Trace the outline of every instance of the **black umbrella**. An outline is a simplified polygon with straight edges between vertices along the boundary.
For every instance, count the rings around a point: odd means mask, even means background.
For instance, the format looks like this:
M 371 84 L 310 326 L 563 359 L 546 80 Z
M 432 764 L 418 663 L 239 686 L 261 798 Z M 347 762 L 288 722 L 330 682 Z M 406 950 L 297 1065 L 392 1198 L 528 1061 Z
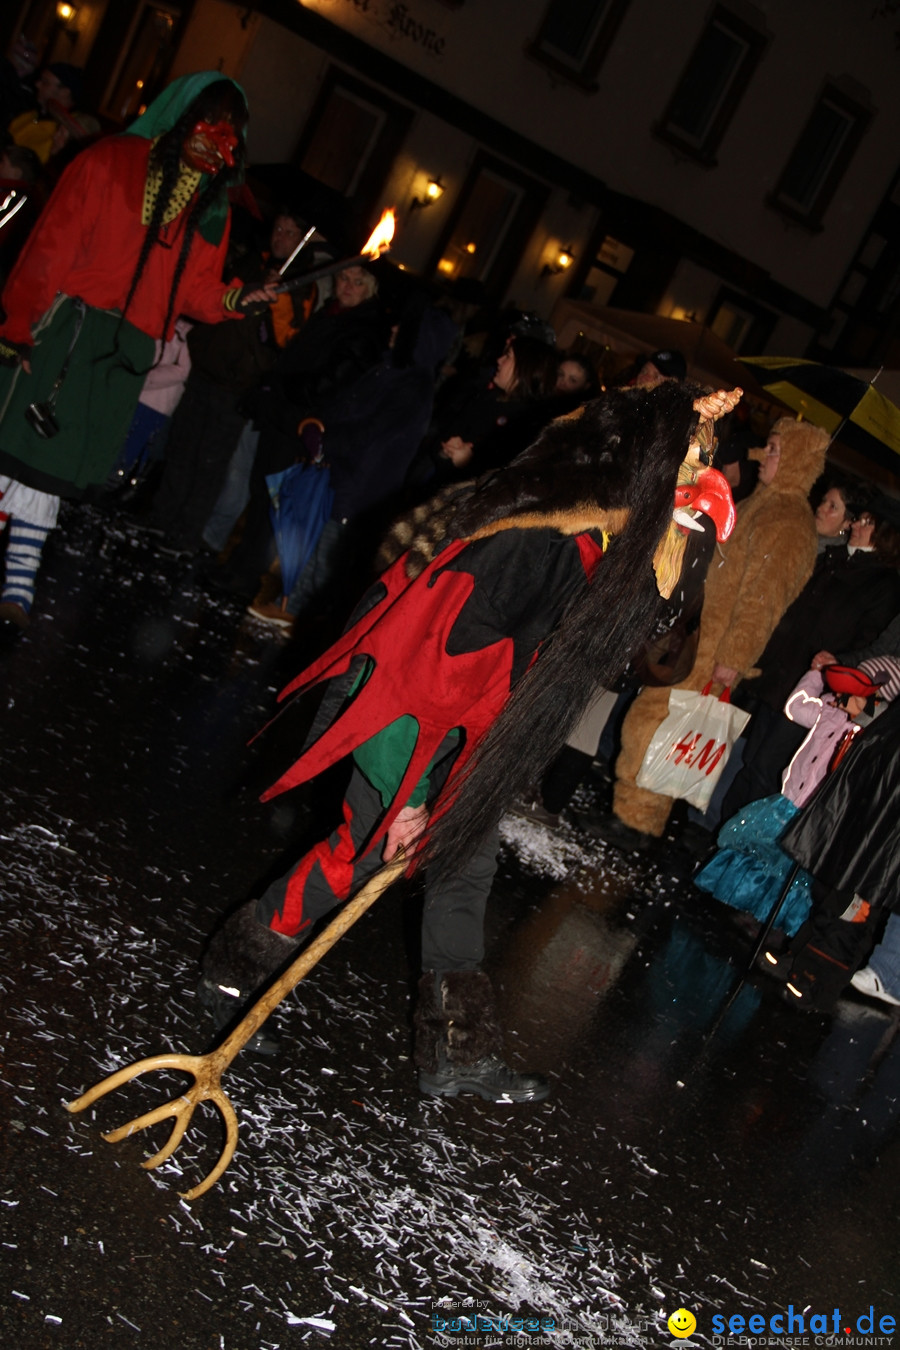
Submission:
M 834 439 L 894 473 L 900 470 L 897 457 L 900 453 L 900 409 L 870 383 L 839 368 L 793 358 L 767 356 L 739 358 L 750 367 L 766 390 L 814 424 L 828 431 Z

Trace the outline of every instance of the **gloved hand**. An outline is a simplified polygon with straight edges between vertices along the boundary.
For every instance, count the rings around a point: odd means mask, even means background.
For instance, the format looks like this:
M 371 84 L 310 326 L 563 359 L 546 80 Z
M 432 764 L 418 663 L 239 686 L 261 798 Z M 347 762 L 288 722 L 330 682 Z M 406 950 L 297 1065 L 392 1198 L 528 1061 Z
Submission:
M 17 364 L 21 360 L 25 365 L 29 360 L 32 350 L 31 344 L 10 342 L 7 338 L 0 338 L 0 365 L 9 367 Z
M 223 299 L 224 308 L 228 311 L 245 317 L 258 316 L 266 312 L 277 297 L 277 288 L 272 284 L 261 285 L 255 283 L 228 290 Z

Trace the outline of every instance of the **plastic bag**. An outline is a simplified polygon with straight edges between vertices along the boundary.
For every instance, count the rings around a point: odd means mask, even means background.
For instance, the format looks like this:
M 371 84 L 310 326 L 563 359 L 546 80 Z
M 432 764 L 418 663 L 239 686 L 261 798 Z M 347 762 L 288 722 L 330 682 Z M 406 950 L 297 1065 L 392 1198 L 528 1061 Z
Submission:
M 730 701 L 730 689 L 726 688 L 718 699 L 710 694 L 711 682 L 702 692 L 674 689 L 670 691 L 668 715 L 657 729 L 649 745 L 636 778 L 636 785 L 668 797 L 685 799 L 701 810 L 705 810 L 735 742 L 742 732 L 751 714 L 733 706 Z

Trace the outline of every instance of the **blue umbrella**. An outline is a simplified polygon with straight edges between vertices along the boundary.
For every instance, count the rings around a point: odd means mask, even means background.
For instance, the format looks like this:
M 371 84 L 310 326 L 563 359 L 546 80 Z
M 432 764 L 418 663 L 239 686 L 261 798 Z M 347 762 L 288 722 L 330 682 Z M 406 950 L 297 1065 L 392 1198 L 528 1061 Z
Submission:
M 327 464 L 296 463 L 284 471 L 265 477 L 270 496 L 270 511 L 281 568 L 283 594 L 288 597 L 313 554 L 325 524 L 330 517 L 334 496 Z

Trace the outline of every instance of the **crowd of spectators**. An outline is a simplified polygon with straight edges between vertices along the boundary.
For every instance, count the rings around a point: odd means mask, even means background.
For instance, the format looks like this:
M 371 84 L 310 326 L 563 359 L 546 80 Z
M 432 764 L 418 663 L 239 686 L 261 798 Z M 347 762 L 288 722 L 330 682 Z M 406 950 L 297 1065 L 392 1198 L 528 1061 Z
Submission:
M 82 68 L 61 60 L 40 67 L 35 46 L 19 36 L 9 56 L 0 61 L 0 285 L 5 280 L 25 240 L 64 169 L 85 148 L 101 136 L 101 121 L 85 106 Z

